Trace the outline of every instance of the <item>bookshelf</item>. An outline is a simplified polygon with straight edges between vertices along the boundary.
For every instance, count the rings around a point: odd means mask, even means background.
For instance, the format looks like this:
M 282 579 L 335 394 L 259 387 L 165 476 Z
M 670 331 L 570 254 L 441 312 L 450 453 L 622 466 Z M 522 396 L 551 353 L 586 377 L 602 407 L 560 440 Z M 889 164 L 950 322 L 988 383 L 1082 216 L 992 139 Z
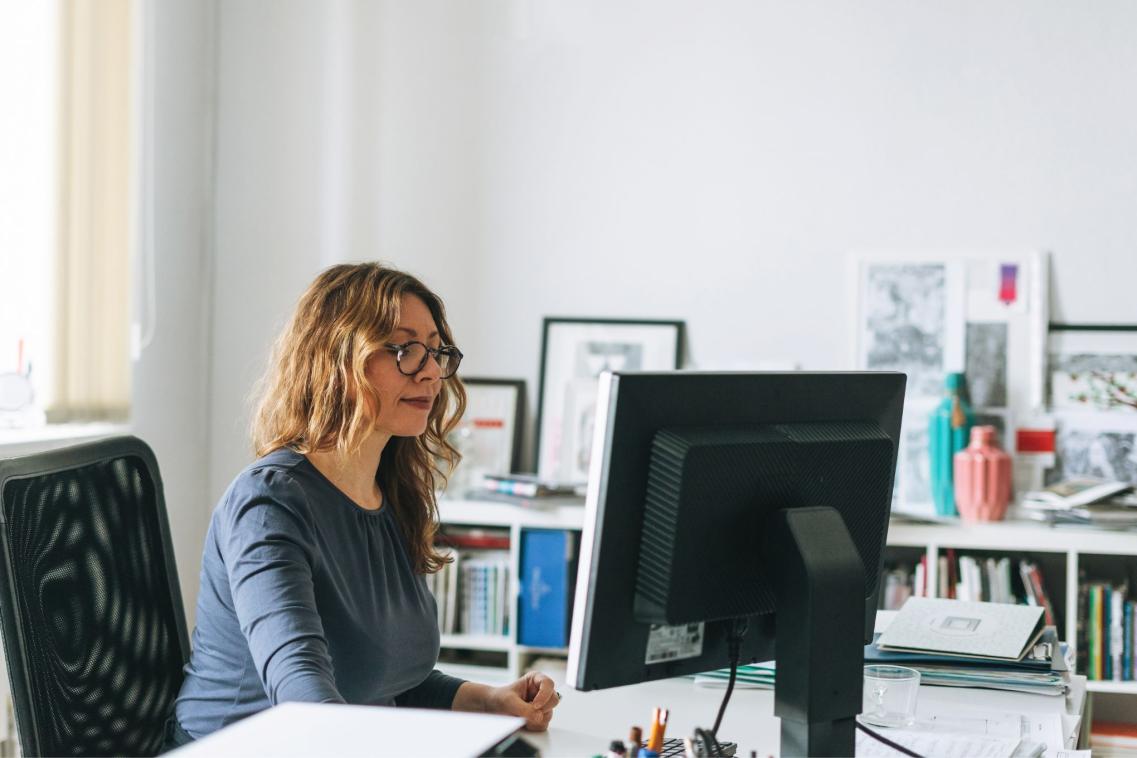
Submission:
M 912 556 L 912 549 L 927 555 L 928 587 L 938 587 L 939 557 L 951 548 L 957 555 L 1004 556 L 1028 558 L 1039 563 L 1046 577 L 1048 593 L 1055 607 L 1060 635 L 1075 652 L 1086 641 L 1079 638 L 1079 588 L 1082 575 L 1088 581 L 1119 581 L 1137 574 L 1137 532 L 1113 531 L 1077 527 L 1057 528 L 1039 524 L 1012 521 L 983 524 L 935 525 L 914 525 L 895 521 L 890 524 L 887 555 Z M 1093 693 L 1133 696 L 1137 705 L 1137 681 L 1088 681 L 1088 690 Z
M 522 532 L 529 529 L 580 531 L 583 524 L 584 508 L 579 505 L 560 505 L 539 509 L 525 508 L 505 503 L 447 498 L 440 498 L 438 502 L 440 520 L 443 530 L 448 526 L 509 530 L 509 560 L 508 597 L 513 599 L 508 635 L 442 634 L 439 670 L 461 677 L 491 683 L 505 683 L 521 676 L 534 660 L 542 657 L 567 658 L 567 648 L 524 645 L 518 641 L 518 598 L 520 594 Z
M 1129 586 L 1137 588 L 1137 532 L 1109 531 L 1085 528 L 1057 528 L 1029 522 L 1010 521 L 984 524 L 922 525 L 894 521 L 890 524 L 886 563 L 891 560 L 916 561 L 927 555 L 928 587 L 938 586 L 938 557 L 949 549 L 963 555 L 1024 557 L 1037 562 L 1046 574 L 1047 589 L 1055 608 L 1061 636 L 1076 650 L 1084 641 L 1078 638 L 1078 593 L 1080 572 L 1085 571 L 1090 581 L 1134 577 Z M 581 530 L 584 514 L 581 506 L 565 505 L 537 510 L 502 503 L 440 498 L 439 507 L 441 524 L 507 528 L 510 532 L 510 598 L 519 594 L 520 540 L 522 530 L 531 528 Z M 513 624 L 507 637 L 490 639 L 451 634 L 443 637 L 443 650 L 493 653 L 499 656 L 498 664 L 477 669 L 461 661 L 450 666 L 444 660 L 439 667 L 468 677 L 479 675 L 497 680 L 519 677 L 535 657 L 567 657 L 567 649 L 525 646 L 517 643 L 517 624 Z M 1089 692 L 1130 697 L 1137 706 L 1137 682 L 1089 681 Z

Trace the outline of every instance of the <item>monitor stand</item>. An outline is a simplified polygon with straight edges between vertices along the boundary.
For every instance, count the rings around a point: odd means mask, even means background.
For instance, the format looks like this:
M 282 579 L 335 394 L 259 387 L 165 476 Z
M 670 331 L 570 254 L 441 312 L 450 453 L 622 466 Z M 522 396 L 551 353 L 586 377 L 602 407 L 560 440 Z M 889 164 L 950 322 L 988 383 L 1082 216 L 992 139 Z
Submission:
M 862 711 L 863 667 L 865 620 L 865 580 L 863 563 L 839 513 L 830 507 L 783 508 L 772 515 L 766 530 L 767 567 L 774 584 L 776 599 L 776 658 L 775 713 L 781 720 L 781 756 L 853 756 L 855 741 L 855 718 Z

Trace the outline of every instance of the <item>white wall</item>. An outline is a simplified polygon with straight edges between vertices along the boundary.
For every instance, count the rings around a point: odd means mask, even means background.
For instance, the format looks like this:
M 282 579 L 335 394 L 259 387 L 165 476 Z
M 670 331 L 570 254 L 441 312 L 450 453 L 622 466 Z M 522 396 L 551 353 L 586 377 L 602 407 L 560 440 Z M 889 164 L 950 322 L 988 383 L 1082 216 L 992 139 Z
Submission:
M 213 34 L 213 1 L 158 0 L 143 7 L 154 40 L 149 52 L 154 77 L 153 145 L 155 158 L 152 177 L 140 189 L 153 206 L 152 217 L 143 212 L 142 225 L 153 224 L 157 318 L 152 341 L 134 365 L 132 431 L 153 448 L 161 470 L 182 591 L 192 625 L 200 571 L 201 548 L 211 504 L 207 498 L 209 430 L 203 409 L 208 408 L 209 270 L 212 232 Z
M 1131 294 L 1137 275 L 1137 159 L 1132 135 L 1137 134 L 1137 5 L 1123 0 L 1087 4 L 1030 0 L 765 2 L 466 0 L 293 2 L 238 0 L 220 5 L 216 308 L 213 335 L 210 495 L 215 498 L 247 459 L 244 400 L 279 323 L 316 269 L 338 259 L 381 258 L 418 272 L 447 299 L 470 374 L 525 377 L 535 396 L 541 318 L 546 315 L 677 317 L 688 321 L 691 359 L 701 367 L 739 366 L 761 360 L 791 359 L 814 369 L 848 367 L 851 288 L 845 273 L 845 251 L 856 248 L 1033 248 L 1053 251 L 1055 320 L 1137 322 Z
M 467 30 L 479 22 L 475 4 L 457 4 L 442 15 L 436 6 L 312 0 L 282 4 L 269 0 L 245 0 L 220 4 L 219 45 L 216 308 L 213 330 L 210 495 L 215 500 L 251 457 L 248 430 L 251 389 L 263 370 L 270 345 L 301 292 L 321 268 L 339 261 L 383 258 L 416 273 L 447 294 L 451 319 L 469 322 L 475 292 L 468 286 L 474 274 L 482 214 L 478 205 L 481 158 L 474 115 L 481 106 L 479 93 L 466 86 L 480 75 L 480 38 Z

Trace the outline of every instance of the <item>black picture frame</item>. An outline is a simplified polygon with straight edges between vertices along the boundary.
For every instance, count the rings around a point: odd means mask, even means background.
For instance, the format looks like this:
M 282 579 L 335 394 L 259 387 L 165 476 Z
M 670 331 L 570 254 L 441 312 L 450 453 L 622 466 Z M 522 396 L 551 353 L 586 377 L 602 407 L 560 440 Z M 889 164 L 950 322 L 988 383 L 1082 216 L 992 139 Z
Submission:
M 595 402 L 595 389 L 599 374 L 602 370 L 674 370 L 680 367 L 684 350 L 685 322 L 680 320 L 603 318 L 550 316 L 543 318 L 537 406 L 534 468 L 539 477 L 561 483 L 583 483 L 587 476 L 587 461 L 591 438 L 587 428 L 595 414 L 586 404 Z M 578 443 L 574 455 L 563 452 L 574 442 Z
M 462 376 L 462 382 L 467 392 L 467 408 L 459 425 L 451 433 L 451 442 L 464 454 L 450 485 L 460 492 L 480 488 L 482 474 L 503 475 L 519 471 L 522 465 L 523 439 L 525 420 L 526 383 L 523 379 Z M 502 445 L 508 446 L 508 450 L 503 450 Z

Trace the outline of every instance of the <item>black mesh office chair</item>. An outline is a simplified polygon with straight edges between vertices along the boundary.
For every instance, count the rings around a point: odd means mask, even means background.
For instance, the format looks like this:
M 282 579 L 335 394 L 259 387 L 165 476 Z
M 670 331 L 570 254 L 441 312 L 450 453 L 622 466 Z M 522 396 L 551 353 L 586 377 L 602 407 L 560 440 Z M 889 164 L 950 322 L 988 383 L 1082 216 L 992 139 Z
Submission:
M 180 687 L 190 648 L 157 463 L 148 445 L 134 437 L 119 437 L 0 462 L 0 611 L 5 655 L 13 693 L 17 730 L 24 756 L 154 755 L 162 748 L 164 720 Z

